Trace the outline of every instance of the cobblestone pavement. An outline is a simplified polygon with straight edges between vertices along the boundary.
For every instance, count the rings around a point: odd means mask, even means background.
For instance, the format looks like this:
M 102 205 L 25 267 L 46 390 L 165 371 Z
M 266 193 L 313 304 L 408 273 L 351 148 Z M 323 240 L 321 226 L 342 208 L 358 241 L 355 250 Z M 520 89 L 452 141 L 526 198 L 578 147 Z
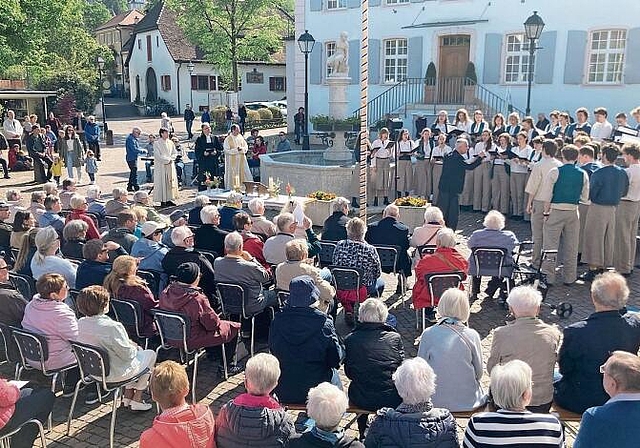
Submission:
M 56 403 L 53 415 L 54 427 L 47 436 L 50 447 L 83 447 L 107 446 L 111 402 L 87 406 L 79 399 L 71 427 L 71 436 L 66 436 L 66 419 L 71 400 L 60 397 Z M 132 125 L 140 125 L 144 131 L 156 132 L 160 120 L 136 120 L 132 119 L 109 123 L 115 134 L 115 145 L 105 149 L 98 179 L 98 183 L 109 197 L 112 187 L 126 185 L 128 173 L 124 161 L 123 143 Z M 199 368 L 197 395 L 199 401 L 212 406 L 216 414 L 222 405 L 230 399 L 243 392 L 243 375 L 239 374 L 224 381 L 216 375 L 216 367 L 204 357 Z M 548 306 L 542 306 L 541 316 L 544 321 L 563 327 L 588 316 L 592 311 L 588 285 L 578 283 L 570 287 L 559 285 L 551 288 L 546 301 L 549 305 L 564 301 L 573 304 L 574 314 L 568 319 L 559 319 Z M 416 314 L 409 306 L 410 291 L 404 308 L 398 295 L 393 294 L 396 289 L 396 280 L 390 275 L 384 274 L 387 285 L 383 298 L 397 317 L 399 330 L 403 337 L 407 356 L 415 356 L 418 347 L 414 343 L 419 334 L 416 330 Z M 479 332 L 482 340 L 484 357 L 488 358 L 491 342 L 491 330 L 505 323 L 506 311 L 493 300 L 485 299 L 484 294 L 480 294 L 479 299 L 473 303 L 470 326 Z M 140 433 L 151 425 L 155 412 L 135 413 L 125 409 L 120 409 L 117 417 L 115 441 L 117 447 L 137 447 Z M 37 190 L 37 186 L 28 183 L 33 173 L 15 173 L 9 181 L 0 180 L 0 194 L 3 198 L 7 188 L 16 187 L 26 193 Z M 481 227 L 483 214 L 463 212 L 460 221 L 459 237 L 461 244 L 476 229 Z M 635 272 L 629 279 L 631 294 L 630 305 L 639 306 L 640 276 Z M 527 222 L 508 222 L 507 228 L 515 232 L 521 241 L 530 237 L 530 229 Z M 188 207 L 195 194 L 195 189 L 186 188 L 181 190 L 179 203 Z M 357 435 L 355 416 L 348 414 L 343 421 L 352 435 Z M 36 373 L 30 372 L 23 377 L 46 387 L 47 381 Z M 0 365 L 0 376 L 13 377 L 12 366 Z M 347 329 L 339 315 L 336 327 L 341 335 L 347 335 Z M 174 125 L 180 133 L 184 128 L 181 120 L 174 120 Z M 461 435 L 466 425 L 465 420 L 458 420 Z M 346 391 L 348 379 L 342 375 Z M 272 130 L 266 135 L 275 135 L 278 130 Z M 78 189 L 85 191 L 86 184 Z M 482 380 L 487 383 L 487 374 Z M 410 278 L 409 287 L 414 282 Z

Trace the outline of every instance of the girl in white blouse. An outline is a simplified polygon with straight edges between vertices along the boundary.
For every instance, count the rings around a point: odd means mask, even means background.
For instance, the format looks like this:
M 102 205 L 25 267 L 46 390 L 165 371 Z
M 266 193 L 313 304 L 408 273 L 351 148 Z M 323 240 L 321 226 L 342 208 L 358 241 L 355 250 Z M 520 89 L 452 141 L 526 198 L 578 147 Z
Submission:
M 512 217 L 517 220 L 523 218 L 525 210 L 525 189 L 530 159 L 533 149 L 527 143 L 527 136 L 526 132 L 519 132 L 516 138 L 517 142 L 517 146 L 511 149 L 512 157 L 509 161 L 511 169 L 510 186 L 510 190 L 512 202 Z
M 399 198 L 404 191 L 404 196 L 408 196 L 410 191 L 413 189 L 413 166 L 411 158 L 415 153 L 416 147 L 415 143 L 411 139 L 408 129 L 402 129 L 400 132 L 397 144 L 398 155 L 397 164 L 397 177 L 398 175 L 397 192 L 396 194 Z
M 486 213 L 490 210 L 491 202 L 491 172 L 492 162 L 491 157 L 485 157 L 481 165 L 474 170 L 473 199 L 473 210 L 477 211 L 481 210 Z M 478 141 L 472 151 L 473 155 L 477 155 L 483 152 L 487 154 L 495 153 L 497 149 L 493 143 L 491 136 L 491 132 L 487 126 L 482 132 Z
M 433 147 L 432 134 L 430 128 L 424 128 L 421 133 L 421 138 L 415 141 L 416 153 L 416 162 L 414 168 L 414 187 L 416 195 L 429 200 L 434 190 L 433 179 L 433 166 L 430 161 L 433 155 Z
M 452 151 L 452 148 L 446 144 L 447 136 L 445 133 L 441 133 L 438 137 L 438 144 L 433 149 L 432 157 L 430 161 L 432 168 L 433 203 L 438 204 L 439 184 L 442 172 L 443 162 L 443 157 Z
M 492 166 L 491 167 L 491 189 L 492 209 L 500 211 L 504 215 L 509 214 L 510 186 L 510 177 L 509 172 L 510 166 L 506 163 L 510 153 L 510 138 L 509 134 L 505 132 L 498 137 L 498 145 L 495 149 L 495 153 L 491 155 Z

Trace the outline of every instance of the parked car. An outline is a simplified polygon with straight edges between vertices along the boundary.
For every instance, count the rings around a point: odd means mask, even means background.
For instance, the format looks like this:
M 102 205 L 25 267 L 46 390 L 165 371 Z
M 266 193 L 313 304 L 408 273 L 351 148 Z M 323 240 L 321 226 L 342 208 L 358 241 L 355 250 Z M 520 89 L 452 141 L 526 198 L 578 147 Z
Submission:
M 286 101 L 278 100 L 280 101 L 273 101 L 269 103 L 271 105 L 279 108 L 283 117 L 287 118 L 287 105 Z

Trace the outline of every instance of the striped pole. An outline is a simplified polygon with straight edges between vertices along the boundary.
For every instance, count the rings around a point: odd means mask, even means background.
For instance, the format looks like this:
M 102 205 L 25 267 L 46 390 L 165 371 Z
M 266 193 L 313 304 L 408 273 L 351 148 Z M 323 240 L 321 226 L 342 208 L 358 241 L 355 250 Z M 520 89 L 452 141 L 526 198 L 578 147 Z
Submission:
M 362 135 L 368 131 L 367 118 L 368 88 L 368 0 L 362 0 L 361 7 L 361 38 L 360 61 L 360 131 Z M 360 174 L 360 185 L 359 198 L 360 206 L 359 210 L 360 218 L 367 224 L 367 152 L 368 148 L 364 138 L 360 138 L 360 158 L 359 162 Z

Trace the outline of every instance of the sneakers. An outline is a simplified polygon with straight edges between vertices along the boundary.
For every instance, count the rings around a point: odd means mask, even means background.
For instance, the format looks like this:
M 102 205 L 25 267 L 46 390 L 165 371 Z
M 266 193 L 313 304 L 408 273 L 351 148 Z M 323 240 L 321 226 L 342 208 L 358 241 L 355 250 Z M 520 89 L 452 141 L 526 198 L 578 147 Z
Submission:
M 131 400 L 130 400 L 128 408 L 132 411 L 139 411 L 143 412 L 148 411 L 154 407 L 151 403 L 146 403 L 145 401 L 139 402 Z M 124 405 L 124 401 L 123 399 L 123 403 Z
M 92 405 L 100 401 L 100 398 L 97 391 L 97 390 L 95 386 L 86 391 L 85 400 L 86 401 L 84 401 L 86 405 Z
M 242 372 L 243 370 L 244 369 L 236 364 L 233 365 L 229 365 L 227 368 L 227 373 L 229 376 L 233 376 L 238 374 Z M 217 372 L 219 377 L 223 378 L 224 376 L 224 366 L 221 364 L 218 368 Z

